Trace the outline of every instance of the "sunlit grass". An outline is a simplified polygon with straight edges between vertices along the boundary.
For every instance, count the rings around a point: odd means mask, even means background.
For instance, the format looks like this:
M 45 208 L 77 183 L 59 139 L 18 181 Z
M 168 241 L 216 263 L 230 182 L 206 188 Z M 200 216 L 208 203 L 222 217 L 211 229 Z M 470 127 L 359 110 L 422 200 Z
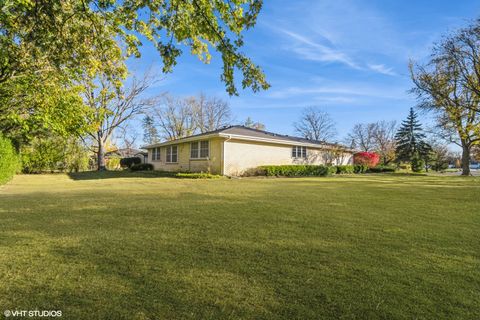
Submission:
M 346 176 L 329 178 L 206 180 L 175 179 L 151 174 L 114 172 L 101 174 L 57 175 L 19 176 L 0 189 L 0 312 L 5 309 L 63 310 L 63 319 L 307 319 L 480 319 L 480 180 L 476 178 L 387 175 Z

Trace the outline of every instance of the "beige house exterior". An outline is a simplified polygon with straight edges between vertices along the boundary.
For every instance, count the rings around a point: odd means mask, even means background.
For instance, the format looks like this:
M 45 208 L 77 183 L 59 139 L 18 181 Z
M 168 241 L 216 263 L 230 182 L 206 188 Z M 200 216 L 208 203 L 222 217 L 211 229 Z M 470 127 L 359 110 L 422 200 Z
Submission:
M 149 145 L 142 148 L 148 149 L 148 158 L 147 162 L 152 164 L 156 170 L 184 172 L 207 172 L 229 176 L 241 176 L 250 170 L 263 165 L 316 164 L 331 164 L 335 165 L 346 164 L 351 164 L 353 160 L 353 150 L 340 145 L 277 134 L 249 128 L 242 126 L 231 126 L 214 131 L 166 142 Z

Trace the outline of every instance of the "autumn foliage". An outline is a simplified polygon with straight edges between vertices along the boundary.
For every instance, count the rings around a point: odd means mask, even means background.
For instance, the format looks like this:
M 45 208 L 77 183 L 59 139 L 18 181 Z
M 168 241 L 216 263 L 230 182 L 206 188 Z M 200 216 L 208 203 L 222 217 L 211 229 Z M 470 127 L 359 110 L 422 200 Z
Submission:
M 378 164 L 380 160 L 380 156 L 376 153 L 370 152 L 361 152 L 354 154 L 354 164 L 357 165 L 366 165 L 370 168 L 374 167 Z

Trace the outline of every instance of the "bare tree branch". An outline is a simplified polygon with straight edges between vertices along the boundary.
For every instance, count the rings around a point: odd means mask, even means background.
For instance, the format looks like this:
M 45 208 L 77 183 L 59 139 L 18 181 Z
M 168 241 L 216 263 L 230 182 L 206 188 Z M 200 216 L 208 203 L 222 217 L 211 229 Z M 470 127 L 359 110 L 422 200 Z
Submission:
M 303 110 L 300 120 L 294 124 L 295 131 L 302 136 L 308 139 L 319 141 L 328 141 L 336 137 L 336 131 L 334 122 L 328 113 L 319 109 L 315 107 L 308 107 Z

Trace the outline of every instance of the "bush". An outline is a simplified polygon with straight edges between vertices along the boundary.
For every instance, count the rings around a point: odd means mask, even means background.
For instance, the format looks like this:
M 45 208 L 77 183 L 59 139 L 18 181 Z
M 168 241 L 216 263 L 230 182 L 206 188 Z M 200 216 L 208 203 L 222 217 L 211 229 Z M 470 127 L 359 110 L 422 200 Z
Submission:
M 111 156 L 105 159 L 105 165 L 106 169 L 111 170 L 116 170 L 120 169 L 120 162 L 121 158 L 117 156 Z
M 421 172 L 425 170 L 425 163 L 423 159 L 422 159 L 418 156 L 414 156 L 412 159 L 411 164 L 413 173 L 414 172 Z
M 320 165 L 280 165 L 278 166 L 262 166 L 258 168 L 257 172 L 261 172 L 268 176 L 326 176 L 337 170 L 336 167 L 331 167 Z M 329 168 L 335 168 L 333 170 Z
M 134 165 L 143 163 L 140 157 L 128 157 L 126 158 L 122 158 L 120 161 L 120 166 L 123 168 L 130 168 Z
M 79 140 L 72 138 L 50 137 L 44 138 L 36 138 L 31 141 L 29 145 L 23 146 L 21 153 L 22 171 L 25 173 L 35 173 L 61 171 L 77 172 L 87 170 L 89 162 L 89 151 Z
M 355 165 L 353 166 L 354 168 L 354 172 L 355 174 L 359 174 L 366 173 L 368 171 L 369 167 L 366 165 Z
M 375 166 L 377 167 L 370 168 L 369 167 L 368 172 L 373 173 L 382 173 L 391 172 L 395 172 L 395 168 L 387 166 Z
M 12 178 L 19 168 L 19 158 L 10 140 L 4 137 L 0 133 L 0 185 L 5 183 Z
M 354 154 L 354 164 L 357 165 L 366 165 L 371 168 L 377 166 L 380 160 L 380 156 L 378 154 L 370 152 L 360 152 Z
M 340 165 L 335 168 L 337 169 L 336 172 L 338 174 L 353 174 L 354 172 L 354 166 L 352 165 Z
M 154 166 L 152 164 L 148 163 L 141 163 L 139 164 L 131 165 L 130 170 L 135 171 L 150 171 L 154 170 Z
M 176 172 L 175 177 L 179 178 L 198 179 L 216 179 L 221 178 L 221 176 L 208 173 L 177 173 Z
M 314 165 L 281 165 L 275 166 L 264 166 L 258 167 L 254 169 L 249 170 L 247 176 L 257 175 L 258 176 L 283 176 L 287 177 L 296 176 L 327 176 L 337 174 L 344 174 L 365 173 L 369 168 L 365 165 L 342 165 L 336 166 Z
M 335 166 L 328 166 L 327 168 L 328 172 L 327 175 L 333 175 L 337 173 L 337 167 Z

